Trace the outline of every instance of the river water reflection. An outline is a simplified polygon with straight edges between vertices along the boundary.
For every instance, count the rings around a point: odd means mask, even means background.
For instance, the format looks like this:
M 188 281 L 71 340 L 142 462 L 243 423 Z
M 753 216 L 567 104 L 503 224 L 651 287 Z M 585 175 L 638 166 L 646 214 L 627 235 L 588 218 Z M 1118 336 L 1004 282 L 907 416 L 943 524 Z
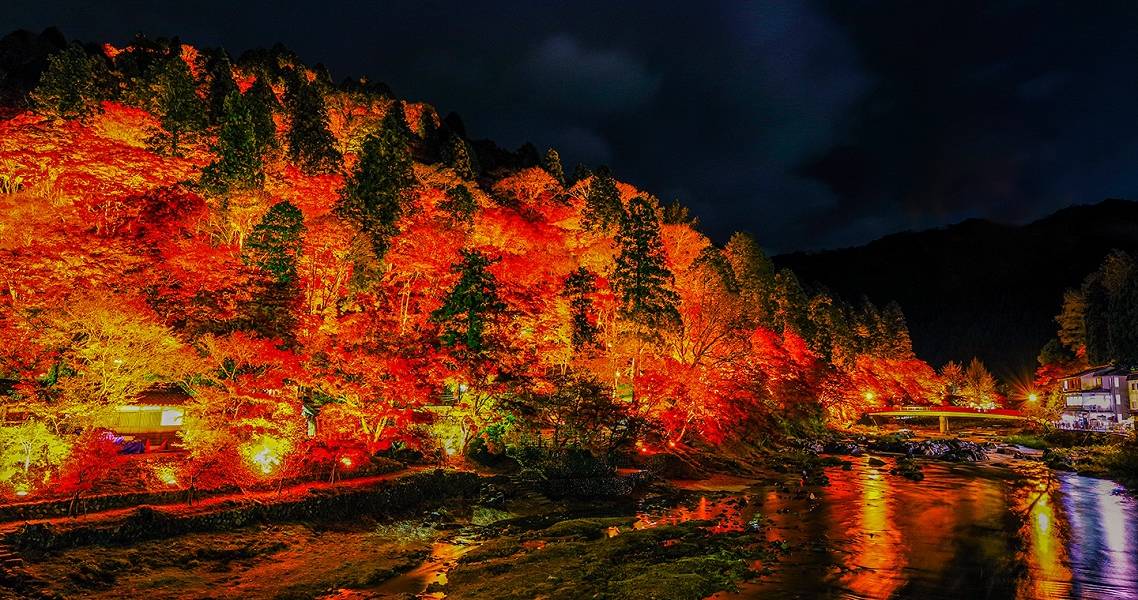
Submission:
M 890 465 L 873 467 L 856 458 L 852 470 L 827 469 L 832 485 L 807 492 L 791 488 L 753 487 L 732 498 L 704 501 L 666 513 L 642 516 L 644 526 L 658 520 L 706 518 L 720 521 L 720 527 L 735 528 L 758 519 L 768 523 L 769 538 L 788 541 L 794 550 L 771 574 L 733 594 L 720 594 L 718 598 L 946 598 L 1138 598 L 1138 504 L 1113 482 L 1051 472 L 1035 463 L 1017 463 L 1008 468 L 979 465 L 925 464 L 925 481 L 913 482 L 888 473 Z

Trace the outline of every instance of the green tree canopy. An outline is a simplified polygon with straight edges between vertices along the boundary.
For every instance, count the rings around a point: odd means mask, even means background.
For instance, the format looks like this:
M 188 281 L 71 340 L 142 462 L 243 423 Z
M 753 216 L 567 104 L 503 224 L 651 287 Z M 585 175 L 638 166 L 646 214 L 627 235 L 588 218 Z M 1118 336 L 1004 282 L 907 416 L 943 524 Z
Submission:
M 621 301 L 621 314 L 626 318 L 648 328 L 672 327 L 679 322 L 678 304 L 679 296 L 672 288 L 674 278 L 667 265 L 656 207 L 647 198 L 640 196 L 632 200 L 621 220 L 616 240 L 619 251 L 615 261 L 612 281 Z
M 289 81 L 288 100 L 289 118 L 289 129 L 287 134 L 289 154 L 292 161 L 300 167 L 302 171 L 309 175 L 333 173 L 340 168 L 342 158 L 336 148 L 335 140 L 329 128 L 329 120 L 324 97 L 316 83 L 310 83 L 300 74 L 294 74 Z
M 237 91 L 233 91 L 225 100 L 221 125 L 214 151 L 217 155 L 217 159 L 203 170 L 202 183 L 206 188 L 218 193 L 233 189 L 250 189 L 263 187 L 264 177 L 263 149 L 259 145 L 255 127 L 253 111 L 250 100 Z
M 387 250 L 391 239 L 398 231 L 398 220 L 404 213 L 409 191 L 415 181 L 412 166 L 412 161 L 404 138 L 397 127 L 382 127 L 378 135 L 370 135 L 363 143 L 359 161 L 341 191 L 336 210 L 338 215 L 352 223 L 369 237 L 376 255 L 382 259 Z
M 614 179 L 608 169 L 601 167 L 594 175 L 585 198 L 585 204 L 582 214 L 583 226 L 588 230 L 606 231 L 613 226 L 620 224 L 623 210 L 619 193 Z
M 208 68 L 209 76 L 209 84 L 207 97 L 210 123 L 214 125 L 220 124 L 229 112 L 226 103 L 231 94 L 241 94 L 232 75 L 232 67 L 229 56 L 224 49 L 219 49 L 209 62 Z
M 172 154 L 178 154 L 184 142 L 192 136 L 205 130 L 207 124 L 206 105 L 197 93 L 197 83 L 185 61 L 177 54 L 173 54 L 154 66 L 157 70 L 153 76 L 159 120 L 165 135 L 160 137 L 160 146 L 167 147 Z
M 560 184 L 565 185 L 565 177 L 560 155 L 554 148 L 549 148 L 543 157 L 542 166 L 546 172 Z
M 459 279 L 447 295 L 442 305 L 431 314 L 430 320 L 440 326 L 440 343 L 446 347 L 464 346 L 469 351 L 478 354 L 485 349 L 485 334 L 487 326 L 507 307 L 499 298 L 497 281 L 487 268 L 496 261 L 477 251 L 462 250 L 462 260 L 452 267 L 452 272 L 459 274 Z
M 66 48 L 48 57 L 47 67 L 32 95 L 37 107 L 42 111 L 60 118 L 80 118 L 97 112 L 102 95 L 101 82 L 105 80 L 106 70 L 104 63 L 97 56 L 90 56 L 81 46 L 73 43 Z

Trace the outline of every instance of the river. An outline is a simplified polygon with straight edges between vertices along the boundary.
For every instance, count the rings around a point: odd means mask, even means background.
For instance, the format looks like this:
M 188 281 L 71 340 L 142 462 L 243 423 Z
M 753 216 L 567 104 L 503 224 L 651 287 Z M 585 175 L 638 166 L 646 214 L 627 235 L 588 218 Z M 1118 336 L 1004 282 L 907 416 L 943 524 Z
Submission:
M 1138 598 L 1138 503 L 1111 481 L 1055 473 L 1036 463 L 1016 461 L 1006 466 L 924 463 L 925 480 L 917 483 L 888 473 L 889 466 L 872 467 L 863 459 L 854 459 L 851 469 L 827 468 L 830 485 L 805 492 L 768 486 L 749 487 L 728 497 L 703 498 L 691 505 L 642 515 L 642 525 L 685 519 L 711 519 L 728 529 L 766 521 L 768 538 L 787 542 L 794 550 L 771 569 L 772 574 L 742 586 L 741 592 L 719 594 L 715 598 L 917 598 L 923 600 L 942 598 Z M 716 487 L 714 481 L 696 485 L 705 489 Z
M 65 597 L 198 599 L 210 597 L 380 599 L 432 598 L 529 600 L 533 598 L 702 598 L 744 574 L 740 567 L 725 581 L 722 568 L 745 565 L 738 556 L 764 557 L 750 567 L 761 575 L 740 583 L 737 591 L 712 595 L 717 600 L 800 598 L 953 599 L 1138 598 L 1138 503 L 1110 481 L 1053 472 L 1037 462 L 993 455 L 991 462 L 975 464 L 921 462 L 925 478 L 918 483 L 892 473 L 893 456 L 848 458 L 850 465 L 825 468 L 828 485 L 819 485 L 815 474 L 806 485 L 792 472 L 760 482 L 722 477 L 675 484 L 683 490 L 658 488 L 638 498 L 551 500 L 519 488 L 501 511 L 473 508 L 463 501 L 391 522 L 367 521 L 265 524 L 229 531 L 203 532 L 121 546 L 95 544 L 29 558 L 28 571 L 51 592 Z M 743 553 L 740 544 L 776 550 Z

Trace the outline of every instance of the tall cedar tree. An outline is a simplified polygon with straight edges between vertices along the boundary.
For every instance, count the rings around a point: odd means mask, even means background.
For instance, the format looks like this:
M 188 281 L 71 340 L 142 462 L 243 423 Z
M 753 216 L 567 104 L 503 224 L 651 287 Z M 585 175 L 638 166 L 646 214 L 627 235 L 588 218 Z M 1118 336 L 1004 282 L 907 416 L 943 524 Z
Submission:
M 203 170 L 202 179 L 203 186 L 217 194 L 233 189 L 251 189 L 264 187 L 264 175 L 262 150 L 258 145 L 250 100 L 235 89 L 226 99 L 216 146 L 214 150 L 218 158 Z
M 774 308 L 773 323 L 777 331 L 792 331 L 806 338 L 809 328 L 809 322 L 807 316 L 807 309 L 808 297 L 794 273 L 788 269 L 782 269 L 776 274 L 774 282 Z
M 255 286 L 254 294 L 247 316 L 251 328 L 265 337 L 291 341 L 295 320 L 291 310 L 300 294 L 297 269 L 302 252 L 305 230 L 302 212 L 294 204 L 284 201 L 274 204 L 252 231 L 245 248 L 245 261 L 260 270 L 261 277 Z
M 884 332 L 882 343 L 882 349 L 885 356 L 890 358 L 905 359 L 913 358 L 912 342 L 902 308 L 897 302 L 892 301 L 885 306 L 880 315 Z
M 590 295 L 596 292 L 595 277 L 586 267 L 581 267 L 570 273 L 566 279 L 563 293 L 569 303 L 572 348 L 577 351 L 596 346 L 599 328 L 594 322 L 593 302 Z
M 585 205 L 582 212 L 583 224 L 586 229 L 592 231 L 606 231 L 621 222 L 622 209 L 620 197 L 615 180 L 607 168 L 599 168 L 591 181 L 585 200 Z
M 566 183 L 570 184 L 574 184 L 589 178 L 589 177 L 593 176 L 593 172 L 586 164 L 578 163 L 574 169 L 572 181 Z
M 661 238 L 660 225 L 655 207 L 647 198 L 640 196 L 630 201 L 627 212 L 620 221 L 620 228 L 615 238 L 619 251 L 614 264 L 613 285 L 621 300 L 621 314 L 627 319 L 648 328 L 665 328 L 679 323 L 679 295 L 672 289 L 673 275 L 667 266 L 665 252 Z
M 245 95 L 252 120 L 258 147 L 265 153 L 277 148 L 276 127 L 273 116 L 281 107 L 274 92 L 267 81 L 267 76 L 262 72 L 256 79 Z
M 443 148 L 443 161 L 453 169 L 458 176 L 465 180 L 473 180 L 477 175 L 476 162 L 467 142 L 457 134 L 450 133 Z
M 724 255 L 730 264 L 735 275 L 746 312 L 746 316 L 751 326 L 760 325 L 771 328 L 775 307 L 773 300 L 775 272 L 774 265 L 751 235 L 744 233 L 734 233 L 724 248 Z
M 310 83 L 300 74 L 295 74 L 289 81 L 288 105 L 290 116 L 290 126 L 287 134 L 290 159 L 306 174 L 311 175 L 332 173 L 339 169 L 342 158 L 335 146 L 335 140 L 329 128 L 329 120 L 324 97 L 316 83 Z
M 545 171 L 559 183 L 562 185 L 566 184 L 564 172 L 560 156 L 558 152 L 553 148 L 549 148 L 543 158 L 542 165 Z
M 171 154 L 177 155 L 183 143 L 191 136 L 204 130 L 207 125 L 206 105 L 197 93 L 197 84 L 186 62 L 178 54 L 172 54 L 156 66 L 158 70 L 155 75 L 157 108 L 161 126 L 166 135 L 159 137 L 160 146 L 167 147 Z
M 231 94 L 241 93 L 232 76 L 232 67 L 229 56 L 224 49 L 219 49 L 209 63 L 209 71 L 210 77 L 207 100 L 208 98 L 209 119 L 211 125 L 219 125 L 229 112 L 226 106 L 227 100 Z
M 440 325 L 440 343 L 446 347 L 464 346 L 470 353 L 479 354 L 484 350 L 484 336 L 486 328 L 506 306 L 499 296 L 496 278 L 486 269 L 496 261 L 477 251 L 463 249 L 461 261 L 452 266 L 452 272 L 459 274 L 459 280 L 447 295 L 442 305 L 431 314 L 430 321 Z
M 47 66 L 31 96 L 40 110 L 56 117 L 69 119 L 84 117 L 98 111 L 101 93 L 100 83 L 104 78 L 105 66 L 98 57 L 90 56 L 78 44 L 73 44 L 48 58 Z
M 399 117 L 392 110 L 386 117 L 379 134 L 370 136 L 363 142 L 360 158 L 354 171 L 345 183 L 336 207 L 337 215 L 352 223 L 369 237 L 377 257 L 382 258 L 388 248 L 391 238 L 398 233 L 398 221 L 404 212 L 409 190 L 414 183 L 411 159 L 402 130 L 392 120 Z

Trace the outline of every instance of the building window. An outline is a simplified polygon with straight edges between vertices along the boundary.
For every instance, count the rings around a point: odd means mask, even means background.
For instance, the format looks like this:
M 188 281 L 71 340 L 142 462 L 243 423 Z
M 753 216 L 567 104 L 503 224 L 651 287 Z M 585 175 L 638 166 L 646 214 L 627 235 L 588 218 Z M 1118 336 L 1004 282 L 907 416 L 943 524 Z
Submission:
M 160 426 L 181 426 L 183 423 L 183 419 L 184 413 L 182 409 L 176 408 L 163 408 L 161 413 Z

